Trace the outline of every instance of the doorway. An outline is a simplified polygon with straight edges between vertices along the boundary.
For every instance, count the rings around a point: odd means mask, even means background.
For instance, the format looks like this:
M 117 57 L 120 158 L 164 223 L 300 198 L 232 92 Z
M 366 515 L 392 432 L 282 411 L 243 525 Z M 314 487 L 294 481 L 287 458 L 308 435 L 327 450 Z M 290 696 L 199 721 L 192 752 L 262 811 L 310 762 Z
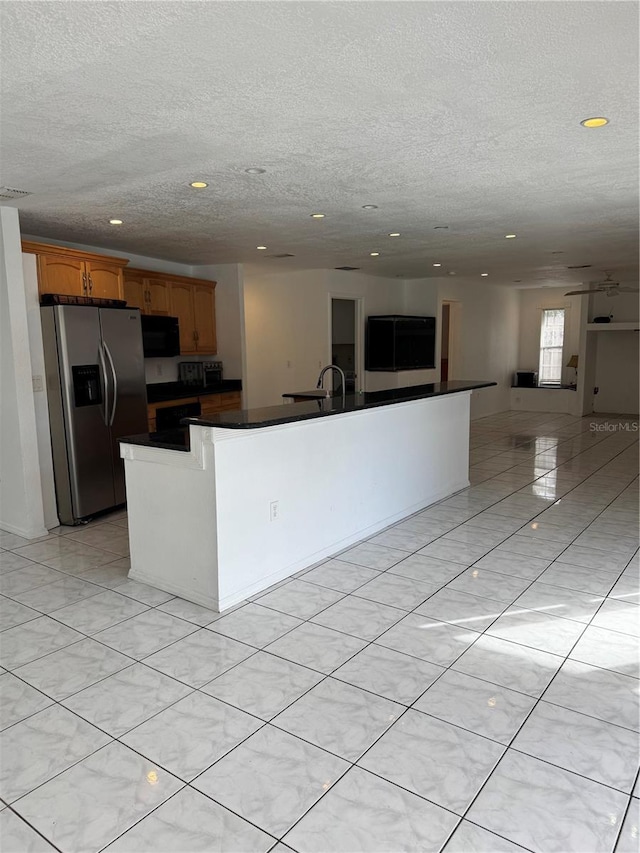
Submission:
M 449 378 L 449 365 L 450 325 L 450 307 L 449 303 L 443 303 L 442 308 L 441 342 L 440 373 L 441 381 L 447 381 Z
M 454 301 L 442 301 L 441 306 L 441 331 L 440 354 L 440 381 L 448 381 L 459 377 L 460 363 L 460 337 L 461 319 L 460 315 L 461 303 Z
M 358 379 L 360 371 L 359 367 L 361 298 L 336 297 L 330 296 L 330 327 L 331 363 L 336 365 L 342 369 L 345 375 L 345 393 L 354 394 L 358 389 L 359 383 Z M 341 392 L 341 378 L 334 370 L 333 375 L 333 392 Z

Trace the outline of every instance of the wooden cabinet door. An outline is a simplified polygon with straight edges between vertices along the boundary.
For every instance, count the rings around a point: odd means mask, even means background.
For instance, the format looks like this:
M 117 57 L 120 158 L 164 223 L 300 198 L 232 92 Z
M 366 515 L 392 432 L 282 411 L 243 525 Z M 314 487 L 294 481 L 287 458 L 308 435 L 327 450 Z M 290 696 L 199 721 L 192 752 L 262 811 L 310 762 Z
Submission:
M 85 287 L 86 277 L 85 262 L 80 259 L 55 255 L 38 255 L 38 268 L 39 292 L 81 296 L 88 295 L 88 291 Z
M 221 411 L 221 407 L 220 394 L 213 395 L 201 396 L 199 399 L 201 407 L 201 415 L 215 414 Z
M 122 268 L 119 266 L 112 266 L 106 263 L 91 261 L 87 263 L 87 270 L 89 278 L 89 295 L 95 297 L 117 299 L 122 299 L 123 295 L 122 278 Z
M 147 278 L 145 281 L 147 303 L 146 308 L 146 313 L 155 315 L 170 316 L 170 285 L 168 281 L 157 278 Z
M 123 296 L 129 306 L 139 308 L 142 313 L 146 313 L 145 289 L 142 279 L 135 277 L 128 276 L 125 270 L 123 285 Z
M 197 352 L 196 344 L 193 297 L 193 285 L 179 282 L 171 282 L 170 289 L 170 300 L 171 316 L 177 317 L 179 322 L 180 348 L 181 354 L 193 353 Z
M 197 352 L 204 354 L 217 354 L 215 305 L 215 286 L 195 284 L 193 288 L 193 297 Z

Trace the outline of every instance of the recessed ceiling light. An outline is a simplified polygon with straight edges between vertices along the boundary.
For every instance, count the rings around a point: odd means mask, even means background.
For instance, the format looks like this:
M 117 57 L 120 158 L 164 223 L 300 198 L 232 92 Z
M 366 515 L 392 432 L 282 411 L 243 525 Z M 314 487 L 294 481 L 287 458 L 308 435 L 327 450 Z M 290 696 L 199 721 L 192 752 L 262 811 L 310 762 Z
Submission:
M 378 206 L 374 204 L 366 204 L 361 207 L 366 210 L 378 209 Z
M 259 250 L 266 250 L 267 248 L 267 246 L 266 246 L 261 245 L 256 247 L 258 251 Z
M 523 281 L 521 280 L 514 280 L 514 283 L 520 283 Z
M 112 225 L 119 225 L 123 224 L 123 221 L 119 219 L 117 219 L 113 218 L 115 219 L 110 219 L 109 222 Z
M 392 237 L 398 237 L 400 236 L 400 232 L 392 232 L 387 236 Z
M 489 274 L 485 272 L 486 273 L 481 273 L 482 278 L 483 277 L 487 277 Z
M 370 256 L 375 257 L 379 256 L 380 253 L 378 252 L 372 252 L 371 251 Z
M 456 271 L 451 270 L 450 272 L 449 270 L 447 274 L 451 276 L 455 276 L 456 275 Z
M 197 189 L 209 187 L 207 183 L 203 181 L 194 181 L 190 183 L 190 186 Z
M 433 266 L 436 267 L 440 267 L 443 265 L 440 263 L 433 263 Z
M 254 175 L 264 174 L 266 171 L 266 169 L 258 167 L 249 167 L 244 170 L 247 174 Z
M 325 214 L 321 213 L 315 213 L 310 215 L 312 219 L 313 218 L 320 219 L 322 218 L 325 218 Z
M 504 236 L 506 237 L 504 238 L 508 239 L 512 239 L 517 237 L 517 235 L 515 234 L 508 234 Z
M 449 226 L 445 226 L 439 225 L 441 226 L 434 226 L 434 230 L 448 230 Z
M 581 125 L 588 128 L 597 128 L 602 127 L 608 124 L 609 120 L 604 117 L 591 117 L 580 122 Z

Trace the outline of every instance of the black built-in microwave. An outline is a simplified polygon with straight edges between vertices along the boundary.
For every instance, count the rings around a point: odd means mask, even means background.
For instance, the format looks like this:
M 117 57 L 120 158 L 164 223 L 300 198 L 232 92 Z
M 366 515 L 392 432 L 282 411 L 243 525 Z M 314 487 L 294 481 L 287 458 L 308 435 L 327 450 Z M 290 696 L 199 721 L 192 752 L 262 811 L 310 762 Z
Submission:
M 180 354 L 180 347 L 178 318 L 165 316 L 141 315 L 144 357 L 172 357 Z

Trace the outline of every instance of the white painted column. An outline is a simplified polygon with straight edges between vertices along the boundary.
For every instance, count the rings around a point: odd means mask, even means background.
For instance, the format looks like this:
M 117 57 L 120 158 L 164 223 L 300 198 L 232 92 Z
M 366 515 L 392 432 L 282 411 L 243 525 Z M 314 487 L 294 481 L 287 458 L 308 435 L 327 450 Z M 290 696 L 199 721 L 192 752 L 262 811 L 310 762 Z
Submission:
M 44 517 L 34 398 L 32 384 L 32 370 L 18 213 L 14 208 L 0 207 L 0 528 L 27 538 L 36 538 L 47 534 Z

